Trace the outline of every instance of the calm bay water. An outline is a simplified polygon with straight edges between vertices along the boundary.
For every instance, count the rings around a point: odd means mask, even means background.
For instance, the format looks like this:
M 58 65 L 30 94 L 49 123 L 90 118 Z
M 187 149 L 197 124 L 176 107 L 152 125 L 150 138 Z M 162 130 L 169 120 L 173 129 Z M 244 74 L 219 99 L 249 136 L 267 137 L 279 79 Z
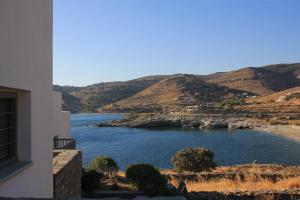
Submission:
M 219 165 L 230 165 L 248 163 L 255 161 L 258 163 L 275 163 L 287 165 L 300 165 L 300 143 L 295 142 L 282 137 L 253 130 L 243 130 L 229 131 L 224 129 L 220 130 L 177 129 L 145 129 L 123 128 L 107 127 L 109 128 L 100 128 L 93 126 L 98 122 L 122 118 L 120 114 L 75 114 L 71 116 L 71 134 L 77 141 L 77 148 L 83 152 L 83 161 L 86 166 L 96 155 L 105 155 L 113 157 L 118 163 L 121 169 L 125 169 L 128 164 L 135 163 L 149 163 L 161 168 L 171 168 L 171 158 L 177 151 L 187 147 L 193 147 L 202 146 L 210 149 L 215 152 L 215 158 Z

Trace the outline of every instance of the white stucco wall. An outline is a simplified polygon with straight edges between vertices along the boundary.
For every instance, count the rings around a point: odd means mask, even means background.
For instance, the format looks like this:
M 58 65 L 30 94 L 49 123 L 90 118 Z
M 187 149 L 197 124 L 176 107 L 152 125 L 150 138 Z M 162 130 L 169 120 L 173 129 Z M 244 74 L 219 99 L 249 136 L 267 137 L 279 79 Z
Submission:
M 70 112 L 66 111 L 62 111 L 62 105 L 63 101 L 62 100 L 62 96 L 60 92 L 54 91 L 53 92 L 53 108 L 54 122 L 55 126 L 53 127 L 54 129 L 54 133 L 61 138 L 70 138 L 70 132 L 69 134 L 70 126 Z
M 55 114 L 53 110 L 54 105 L 53 101 L 52 82 L 52 0 L 0 0 L 0 87 L 4 87 L 25 90 L 24 92 L 20 92 L 19 96 L 23 96 L 28 102 L 18 106 L 23 109 L 27 105 L 27 111 L 23 112 L 29 112 L 29 119 L 23 118 L 21 125 L 30 131 L 30 135 L 28 143 L 30 143 L 30 159 L 34 164 L 16 176 L 0 184 L 0 196 L 11 197 L 38 197 L 45 198 L 52 197 L 53 193 L 52 166 L 52 153 L 53 137 L 55 134 Z M 18 152 L 19 159 L 29 159 L 21 153 L 23 152 Z M 25 124 L 25 120 L 30 124 Z
M 63 128 L 62 131 L 62 136 L 65 138 L 71 138 L 70 131 L 70 125 L 71 127 L 70 122 L 71 118 L 70 113 L 69 111 L 63 111 L 61 112 L 63 120 L 61 121 L 63 121 L 62 128 Z

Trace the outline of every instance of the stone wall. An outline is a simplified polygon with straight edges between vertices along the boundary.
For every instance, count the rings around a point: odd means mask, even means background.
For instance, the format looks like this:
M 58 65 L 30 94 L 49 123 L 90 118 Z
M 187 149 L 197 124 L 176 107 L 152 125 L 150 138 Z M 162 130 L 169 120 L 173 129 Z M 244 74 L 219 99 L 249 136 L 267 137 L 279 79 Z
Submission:
M 72 197 L 81 196 L 81 183 L 82 161 L 82 155 L 80 151 L 76 150 L 54 150 L 52 155 L 55 155 L 53 159 L 53 182 L 54 198 L 59 199 L 66 199 Z

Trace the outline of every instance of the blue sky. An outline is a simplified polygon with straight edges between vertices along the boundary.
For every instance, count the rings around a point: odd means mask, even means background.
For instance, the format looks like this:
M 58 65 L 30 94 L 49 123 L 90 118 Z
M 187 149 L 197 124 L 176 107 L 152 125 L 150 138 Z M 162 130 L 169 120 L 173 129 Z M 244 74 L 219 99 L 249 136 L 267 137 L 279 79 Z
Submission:
M 54 84 L 81 86 L 100 82 L 129 80 L 135 78 L 148 75 L 183 73 L 206 74 L 215 72 L 232 70 L 247 66 L 259 66 L 276 63 L 300 62 L 300 0 L 291 1 L 287 0 L 54 0 Z

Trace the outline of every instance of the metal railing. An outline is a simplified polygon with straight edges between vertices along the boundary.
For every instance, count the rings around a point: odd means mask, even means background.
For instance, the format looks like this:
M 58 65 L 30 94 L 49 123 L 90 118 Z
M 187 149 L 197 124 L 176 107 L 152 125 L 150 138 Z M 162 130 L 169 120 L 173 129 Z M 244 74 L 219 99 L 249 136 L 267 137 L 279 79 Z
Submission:
M 58 138 L 57 136 L 55 137 L 54 138 L 53 145 L 53 149 L 76 149 L 76 140 L 71 138 Z

